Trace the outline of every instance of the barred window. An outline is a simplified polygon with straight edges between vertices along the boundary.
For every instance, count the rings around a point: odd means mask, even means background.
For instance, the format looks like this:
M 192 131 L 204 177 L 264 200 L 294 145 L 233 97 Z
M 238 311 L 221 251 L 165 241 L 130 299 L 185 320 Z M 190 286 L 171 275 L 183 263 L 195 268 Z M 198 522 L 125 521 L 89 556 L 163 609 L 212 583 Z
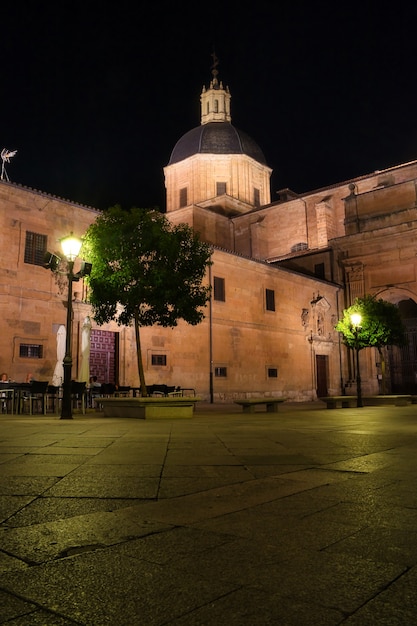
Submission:
M 47 236 L 40 234 L 28 231 L 26 231 L 26 236 L 24 258 L 25 263 L 33 264 L 43 266 L 44 264 L 44 259 L 47 249 Z
M 270 367 L 272 368 L 268 368 L 267 373 L 268 371 L 268 378 L 277 378 L 278 376 L 278 369 L 276 368 Z
M 220 367 L 215 367 L 214 369 L 215 377 L 227 377 L 227 367 L 222 366 Z
M 217 182 L 216 185 L 216 194 L 217 196 L 226 194 L 226 182 Z
M 167 358 L 165 354 L 152 354 L 151 357 L 151 364 L 154 366 L 166 366 L 167 362 Z
M 43 358 L 43 346 L 38 344 L 20 344 L 19 349 L 19 356 L 22 358 L 31 358 L 38 359 Z

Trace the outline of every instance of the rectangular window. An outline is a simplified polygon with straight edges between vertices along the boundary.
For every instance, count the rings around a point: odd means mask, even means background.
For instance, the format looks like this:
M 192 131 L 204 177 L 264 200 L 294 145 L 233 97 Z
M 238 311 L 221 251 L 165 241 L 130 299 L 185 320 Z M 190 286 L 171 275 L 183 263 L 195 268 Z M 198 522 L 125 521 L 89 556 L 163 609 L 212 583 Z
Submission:
M 44 265 L 44 260 L 47 249 L 47 237 L 48 236 L 32 232 L 26 231 L 25 249 L 24 256 L 24 262 L 27 263 L 42 266 Z
M 274 290 L 268 289 L 265 290 L 266 298 L 266 310 L 271 311 L 275 311 L 275 294 Z
M 186 207 L 188 202 L 188 199 L 187 188 L 183 188 L 181 189 L 180 190 L 180 208 Z
M 214 370 L 215 377 L 227 377 L 227 367 L 223 367 L 223 366 L 221 367 L 215 367 Z
M 38 344 L 20 344 L 19 349 L 19 356 L 22 358 L 30 358 L 39 359 L 43 358 L 43 346 Z
M 217 182 L 216 185 L 216 194 L 217 196 L 226 194 L 226 182 Z
M 214 300 L 221 301 L 225 302 L 225 280 L 224 278 L 216 277 L 215 275 L 214 280 Z
M 268 368 L 267 372 L 268 374 L 268 378 L 277 378 L 278 376 L 278 369 L 276 368 Z
M 323 263 L 318 263 L 320 264 L 315 264 L 314 269 L 314 273 L 316 277 L 323 279 L 325 278 L 325 264 Z
M 259 207 L 260 205 L 260 190 L 256 188 L 254 188 L 254 206 Z
M 167 362 L 167 358 L 165 354 L 152 354 L 151 357 L 151 364 L 154 366 L 166 366 Z

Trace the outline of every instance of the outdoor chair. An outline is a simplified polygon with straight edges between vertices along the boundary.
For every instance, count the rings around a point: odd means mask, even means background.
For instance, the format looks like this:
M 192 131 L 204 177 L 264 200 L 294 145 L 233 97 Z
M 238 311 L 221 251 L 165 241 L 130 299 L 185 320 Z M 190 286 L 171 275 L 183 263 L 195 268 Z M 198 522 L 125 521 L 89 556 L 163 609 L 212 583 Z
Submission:
M 58 412 L 60 404 L 62 401 L 62 387 L 52 385 L 48 385 L 47 392 L 47 411 L 50 411 L 54 413 Z
M 129 386 L 119 386 L 115 389 L 114 393 L 115 397 L 130 397 L 131 393 L 131 387 Z
M 71 381 L 71 399 L 72 397 L 73 408 L 80 408 L 84 415 L 86 411 L 87 401 L 87 395 L 86 382 Z
M 8 389 L 1 389 L 0 393 L 1 409 L 1 413 L 9 413 L 14 414 L 14 406 L 15 398 L 14 389 Z
M 22 413 L 25 413 L 25 406 L 29 404 L 29 411 L 30 415 L 37 413 L 42 413 L 46 416 L 47 400 L 47 393 L 49 382 L 47 381 L 33 381 L 30 386 L 21 399 L 22 405 Z

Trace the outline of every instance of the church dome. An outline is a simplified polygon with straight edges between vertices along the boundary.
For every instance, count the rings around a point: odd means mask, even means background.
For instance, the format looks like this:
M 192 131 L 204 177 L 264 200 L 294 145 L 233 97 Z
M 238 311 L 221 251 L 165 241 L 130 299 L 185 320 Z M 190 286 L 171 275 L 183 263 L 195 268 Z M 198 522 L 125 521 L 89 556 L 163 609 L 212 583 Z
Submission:
M 237 129 L 228 122 L 211 122 L 201 125 L 189 131 L 181 137 L 175 146 L 170 156 L 169 165 L 179 162 L 196 154 L 243 154 L 248 156 L 260 163 L 266 164 L 266 160 L 262 151 L 255 141 L 245 133 Z

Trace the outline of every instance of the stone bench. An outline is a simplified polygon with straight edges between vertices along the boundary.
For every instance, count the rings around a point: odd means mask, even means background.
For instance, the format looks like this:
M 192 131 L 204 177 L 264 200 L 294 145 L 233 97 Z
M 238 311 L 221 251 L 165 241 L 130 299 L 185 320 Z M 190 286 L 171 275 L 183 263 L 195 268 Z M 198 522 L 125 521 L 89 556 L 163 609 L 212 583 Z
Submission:
M 192 418 L 194 413 L 195 405 L 201 399 L 195 396 L 175 396 L 173 397 L 115 397 L 101 398 L 100 403 L 103 409 L 104 417 L 115 417 L 147 419 Z
M 234 402 L 242 407 L 244 413 L 255 413 L 255 407 L 259 405 L 264 405 L 266 408 L 266 412 L 278 412 L 279 404 L 285 402 L 288 398 L 247 398 L 249 399 L 235 400 Z
M 321 397 L 320 400 L 326 403 L 328 409 L 345 408 L 351 408 L 357 406 L 357 396 L 331 396 L 329 397 Z
M 413 401 L 413 396 L 409 395 L 403 395 L 386 395 L 364 396 L 362 398 L 363 406 L 384 406 L 389 405 L 404 406 L 410 403 L 417 403 L 417 396 L 416 398 L 416 402 Z M 331 396 L 329 397 L 321 397 L 320 400 L 326 403 L 328 409 L 345 408 L 353 408 L 357 406 L 357 396 Z

